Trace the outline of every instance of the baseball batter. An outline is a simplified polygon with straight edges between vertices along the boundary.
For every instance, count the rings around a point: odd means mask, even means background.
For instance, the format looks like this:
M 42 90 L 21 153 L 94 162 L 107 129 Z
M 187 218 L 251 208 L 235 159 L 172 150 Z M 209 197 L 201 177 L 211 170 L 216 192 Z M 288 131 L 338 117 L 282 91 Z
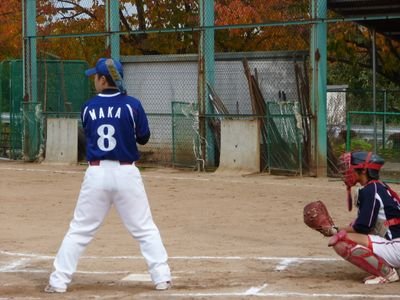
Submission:
M 329 246 L 333 247 L 337 254 L 358 267 L 371 274 L 363 280 L 365 284 L 383 284 L 398 281 L 399 277 L 395 268 L 400 268 L 400 198 L 388 185 L 379 180 L 379 172 L 384 162 L 382 158 L 370 152 L 358 151 L 345 153 L 341 157 L 341 170 L 345 184 L 349 189 L 358 183 L 361 185 L 355 202 L 358 209 L 357 217 L 350 225 L 339 227 L 338 232 L 329 239 Z M 350 196 L 349 201 L 352 201 Z
M 49 293 L 65 293 L 77 266 L 79 258 L 96 233 L 111 207 L 115 207 L 129 233 L 140 243 L 140 250 L 147 263 L 149 272 L 157 290 L 165 290 L 171 287 L 171 278 L 170 269 L 167 262 L 168 256 L 161 239 L 159 231 L 153 220 L 141 175 L 134 162 L 140 158 L 136 142 L 144 146 L 151 137 L 146 114 L 139 100 L 127 95 L 120 79 L 124 76 L 122 66 L 117 60 L 100 58 L 94 68 L 90 69 L 85 72 L 88 77 L 94 75 L 94 84 L 98 94 L 86 102 L 82 107 L 81 118 L 87 143 L 87 149 L 86 154 L 89 166 L 86 171 L 77 202 L 72 221 L 54 261 L 54 270 L 45 289 Z

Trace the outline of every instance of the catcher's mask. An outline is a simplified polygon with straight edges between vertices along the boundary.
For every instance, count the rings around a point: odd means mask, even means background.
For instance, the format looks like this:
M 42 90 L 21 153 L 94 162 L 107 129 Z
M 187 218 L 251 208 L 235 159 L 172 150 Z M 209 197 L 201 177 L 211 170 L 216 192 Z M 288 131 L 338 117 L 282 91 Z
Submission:
M 380 157 L 372 152 L 360 151 L 356 151 L 354 152 L 347 152 L 341 155 L 339 159 L 339 172 L 341 173 L 343 181 L 346 185 L 348 194 L 348 206 L 349 212 L 352 208 L 352 202 L 350 189 L 358 182 L 358 178 L 355 170 L 366 170 L 370 179 L 379 179 L 379 171 L 384 164 L 384 160 Z

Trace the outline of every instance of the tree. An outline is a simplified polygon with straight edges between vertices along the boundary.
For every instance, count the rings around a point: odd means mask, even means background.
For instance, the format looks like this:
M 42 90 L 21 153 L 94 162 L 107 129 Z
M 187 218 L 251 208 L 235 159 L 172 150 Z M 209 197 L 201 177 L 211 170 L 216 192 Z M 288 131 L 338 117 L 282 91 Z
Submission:
M 257 26 L 257 24 L 309 19 L 309 0 L 215 0 L 215 25 L 227 25 L 256 24 L 252 27 L 216 30 L 216 52 L 263 51 L 278 50 L 309 50 L 310 31 L 311 25 L 295 26 Z M 120 30 L 125 33 L 121 35 L 121 55 L 172 54 L 197 53 L 199 33 L 195 31 L 178 32 L 173 29 L 199 27 L 199 0 L 119 0 Z M 330 83 L 341 83 L 351 81 L 354 86 L 361 87 L 370 83 L 359 74 L 370 74 L 372 46 L 370 32 L 364 27 L 351 23 L 329 24 L 328 44 Z M 62 34 L 99 33 L 105 32 L 105 0 L 84 1 L 78 0 L 37 0 L 37 33 L 42 36 Z M 105 36 L 88 36 L 83 37 L 73 36 L 65 38 L 38 39 L 38 52 L 41 57 L 55 56 L 64 59 L 84 59 L 93 64 L 97 57 L 109 54 Z M 22 57 L 22 0 L 17 0 L 0 1 L 0 59 Z M 377 44 L 377 71 L 380 75 L 380 85 L 387 86 L 389 82 L 398 85 L 400 81 L 400 43 L 378 35 Z M 171 29 L 171 33 L 158 33 L 162 29 Z M 336 71 L 344 68 L 344 72 Z
M 22 53 L 22 5 L 21 0 L 11 0 L 7 1 L 1 1 L 0 4 L 0 61 L 6 59 L 18 57 L 21 57 Z
M 199 12 L 198 2 L 194 0 L 180 0 L 172 1 L 162 0 L 158 1 L 146 0 L 135 0 L 137 14 L 125 14 L 121 10 L 120 17 L 121 15 L 122 30 L 129 32 L 136 30 L 142 31 L 149 30 L 183 28 L 192 28 L 198 26 L 198 10 Z M 123 54 L 174 54 L 197 53 L 197 42 L 196 33 L 192 32 L 177 32 L 173 33 L 155 33 L 133 34 L 122 36 Z M 123 8 L 131 1 L 123 0 Z
M 198 7 L 196 1 L 192 0 L 168 1 L 134 0 L 121 0 L 119 12 L 121 31 L 132 34 L 121 34 L 121 54 L 125 55 L 142 54 L 159 54 L 192 53 L 197 51 L 197 47 L 193 42 L 192 33 L 185 33 L 179 32 L 168 34 L 133 33 L 136 31 L 142 31 L 155 29 L 176 28 L 184 28 L 197 26 Z M 38 19 L 40 34 L 60 34 L 105 32 L 105 1 L 93 1 L 89 7 L 83 6 L 79 0 L 66 0 L 52 1 L 40 0 L 39 6 Z M 106 52 L 105 45 L 105 38 L 85 38 L 70 39 L 67 44 L 63 44 L 57 51 L 58 55 L 62 57 L 64 52 L 70 56 L 74 54 L 86 57 Z M 48 48 L 54 49 L 55 45 L 46 44 Z
M 299 26 L 295 27 L 275 27 L 271 26 L 265 27 L 256 26 L 251 28 L 225 30 L 217 32 L 216 45 L 220 51 L 257 51 L 280 50 L 304 50 L 308 48 L 309 40 L 308 28 Z M 308 1 L 278 0 L 272 0 L 268 1 L 262 0 L 247 1 L 243 0 L 237 0 L 227 1 L 221 0 L 216 2 L 216 25 L 232 25 L 269 23 L 281 21 L 281 22 L 305 18 L 308 6 Z
M 336 84 L 343 83 L 343 79 L 347 78 L 346 80 L 354 88 L 364 88 L 372 85 L 371 81 L 372 73 L 373 42 L 371 32 L 368 28 L 354 23 L 339 23 L 330 26 L 329 31 L 328 47 L 329 51 L 328 58 L 330 65 L 331 74 L 330 78 L 330 84 Z M 376 71 L 380 76 L 378 84 L 386 87 L 391 84 L 400 85 L 400 49 L 400 42 L 395 40 L 390 39 L 380 34 L 376 34 L 376 56 L 377 60 L 376 67 Z

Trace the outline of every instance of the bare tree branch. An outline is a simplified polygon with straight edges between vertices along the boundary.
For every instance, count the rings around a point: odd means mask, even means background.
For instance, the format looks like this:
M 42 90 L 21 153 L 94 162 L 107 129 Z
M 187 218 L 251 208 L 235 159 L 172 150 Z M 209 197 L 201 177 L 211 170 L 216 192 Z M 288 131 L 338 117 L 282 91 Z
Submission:
M 61 0 L 57 2 L 73 5 L 73 7 L 63 7 L 59 9 L 62 10 L 70 12 L 75 11 L 77 12 L 71 16 L 67 16 L 63 15 L 63 18 L 68 19 L 72 19 L 80 15 L 85 14 L 94 19 L 97 19 L 95 14 L 92 13 L 89 9 L 85 8 L 77 3 L 73 2 L 75 1 L 65 0 Z

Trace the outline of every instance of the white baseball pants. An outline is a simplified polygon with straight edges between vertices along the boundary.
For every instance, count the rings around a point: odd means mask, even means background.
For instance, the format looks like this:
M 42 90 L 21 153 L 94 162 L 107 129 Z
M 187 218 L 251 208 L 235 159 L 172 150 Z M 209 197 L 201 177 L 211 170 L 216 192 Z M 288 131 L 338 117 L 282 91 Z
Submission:
M 394 239 L 392 240 L 388 240 L 382 237 L 375 235 L 368 235 L 372 244 L 372 249 L 374 253 L 385 260 L 391 266 L 396 268 L 400 268 L 400 238 Z
M 139 170 L 135 165 L 122 165 L 117 161 L 105 161 L 100 162 L 100 166 L 89 166 L 86 171 L 72 221 L 54 261 L 54 271 L 50 276 L 49 284 L 55 287 L 65 289 L 72 280 L 72 276 L 76 270 L 79 258 L 96 233 L 113 204 L 114 205 L 128 231 L 140 244 L 140 250 L 147 263 L 150 275 L 154 284 L 171 280 L 170 268 L 167 263 L 168 256 L 161 239 L 159 231 L 153 221 L 147 197 Z

